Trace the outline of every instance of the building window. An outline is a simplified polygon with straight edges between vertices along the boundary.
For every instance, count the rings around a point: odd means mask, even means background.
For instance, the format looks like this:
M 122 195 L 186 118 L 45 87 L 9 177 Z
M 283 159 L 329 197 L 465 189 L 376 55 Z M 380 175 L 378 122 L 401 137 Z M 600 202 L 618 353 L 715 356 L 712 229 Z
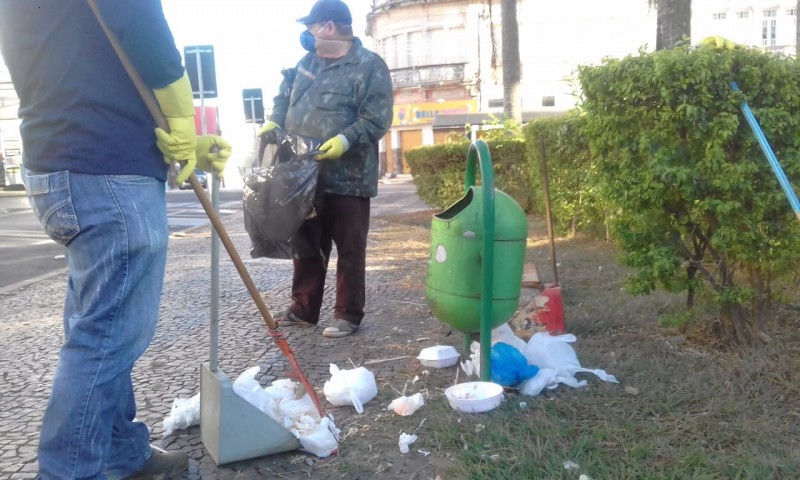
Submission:
M 543 96 L 542 99 L 542 107 L 554 107 L 555 105 L 555 97 L 553 96 Z
M 777 10 L 763 10 L 762 31 L 762 46 L 775 46 L 776 42 Z
M 504 104 L 504 100 L 502 99 L 490 99 L 488 102 L 488 107 L 491 108 L 502 108 Z
M 741 12 L 736 12 L 736 17 L 739 19 L 745 19 L 749 18 L 749 11 L 739 11 Z
M 715 20 L 725 20 L 727 16 L 726 12 L 715 12 L 717 13 L 712 13 L 712 19 Z
M 796 9 L 787 9 L 786 11 L 786 15 L 789 16 L 796 16 Z

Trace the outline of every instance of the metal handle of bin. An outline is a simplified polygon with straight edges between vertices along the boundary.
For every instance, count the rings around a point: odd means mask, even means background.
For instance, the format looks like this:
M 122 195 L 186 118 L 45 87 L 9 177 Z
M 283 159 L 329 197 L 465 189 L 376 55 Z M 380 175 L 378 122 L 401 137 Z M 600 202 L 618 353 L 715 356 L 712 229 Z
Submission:
M 480 326 L 480 376 L 482 381 L 491 381 L 491 335 L 494 268 L 495 207 L 495 200 L 494 179 L 490 152 L 487 144 L 482 140 L 477 140 L 471 143 L 468 153 L 465 180 L 465 192 L 475 185 L 476 171 L 479 163 L 484 192 L 483 199 L 483 221 L 484 225 L 483 240 L 483 253 Z M 470 341 L 470 334 L 465 334 L 465 351 L 469 353 Z

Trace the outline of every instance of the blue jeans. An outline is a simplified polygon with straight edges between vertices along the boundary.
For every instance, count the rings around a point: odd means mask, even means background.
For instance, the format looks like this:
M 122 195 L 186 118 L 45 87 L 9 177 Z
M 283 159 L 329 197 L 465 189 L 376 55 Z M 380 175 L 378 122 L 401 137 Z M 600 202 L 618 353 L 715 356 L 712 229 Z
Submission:
M 51 392 L 41 429 L 38 458 L 41 479 L 101 478 L 127 475 L 141 468 L 150 456 L 149 431 L 145 424 L 134 421 L 136 410 L 131 374 L 135 361 L 142 355 L 154 336 L 165 269 L 168 235 L 164 182 L 151 177 L 89 175 L 63 171 L 47 174 L 28 172 L 25 182 L 30 202 L 48 236 L 67 247 L 68 284 L 64 313 L 64 341 L 60 350 Z

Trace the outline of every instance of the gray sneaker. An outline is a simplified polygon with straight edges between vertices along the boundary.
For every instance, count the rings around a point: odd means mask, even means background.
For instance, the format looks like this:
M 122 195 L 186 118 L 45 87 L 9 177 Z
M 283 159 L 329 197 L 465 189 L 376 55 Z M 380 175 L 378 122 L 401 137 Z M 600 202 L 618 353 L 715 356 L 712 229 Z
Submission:
M 123 480 L 166 480 L 182 478 L 188 467 L 188 459 L 187 454 L 181 451 L 167 451 L 151 445 L 151 455 L 143 467 L 139 470 L 124 478 Z
M 277 324 L 281 326 L 292 327 L 290 326 L 309 327 L 314 327 L 315 325 L 306 321 L 295 315 L 288 309 L 281 314 L 275 319 Z
M 328 337 L 334 338 L 343 337 L 351 334 L 358 330 L 359 326 L 342 319 L 335 319 L 333 325 L 324 329 L 323 336 Z

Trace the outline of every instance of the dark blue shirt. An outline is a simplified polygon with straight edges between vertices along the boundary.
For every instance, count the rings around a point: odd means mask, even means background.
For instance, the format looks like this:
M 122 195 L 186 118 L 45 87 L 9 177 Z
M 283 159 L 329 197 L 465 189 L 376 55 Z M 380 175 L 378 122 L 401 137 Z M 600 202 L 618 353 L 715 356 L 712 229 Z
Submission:
M 155 145 L 154 122 L 94 15 L 85 0 L 0 0 L 0 48 L 20 100 L 21 133 L 23 144 L 23 161 L 26 168 L 37 172 L 71 171 L 91 174 L 114 175 L 127 174 L 166 178 L 167 166 Z M 183 76 L 181 58 L 163 14 L 160 0 L 97 0 L 105 21 L 118 38 L 137 71 L 150 88 L 160 88 L 168 85 Z

